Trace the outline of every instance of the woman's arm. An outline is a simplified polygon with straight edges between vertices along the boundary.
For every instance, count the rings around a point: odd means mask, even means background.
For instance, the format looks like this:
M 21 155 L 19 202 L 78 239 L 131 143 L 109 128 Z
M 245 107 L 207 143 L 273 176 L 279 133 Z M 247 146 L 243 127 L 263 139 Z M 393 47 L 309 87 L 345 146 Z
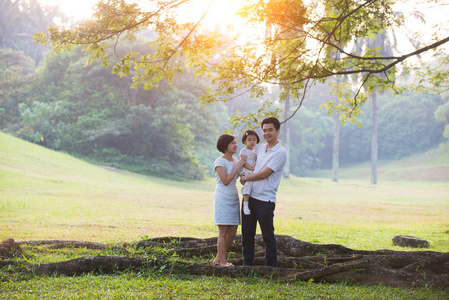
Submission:
M 227 185 L 232 181 L 239 170 L 243 165 L 246 161 L 245 159 L 242 159 L 238 161 L 237 165 L 228 176 L 227 173 L 227 172 L 225 167 L 218 166 L 216 167 L 217 175 L 218 173 L 220 179 L 224 185 Z

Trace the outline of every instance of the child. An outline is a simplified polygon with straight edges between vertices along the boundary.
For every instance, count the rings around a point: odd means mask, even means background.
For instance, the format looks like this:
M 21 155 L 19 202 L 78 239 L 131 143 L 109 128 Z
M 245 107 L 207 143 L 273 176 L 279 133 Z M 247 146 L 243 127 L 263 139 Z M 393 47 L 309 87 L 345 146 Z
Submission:
M 240 159 L 246 159 L 246 163 L 244 164 L 240 175 L 245 176 L 253 173 L 255 167 L 257 156 L 257 152 L 254 148 L 260 141 L 258 134 L 252 130 L 246 130 L 242 137 L 242 143 L 247 146 L 240 151 Z M 251 213 L 249 207 L 249 199 L 252 187 L 252 182 L 246 182 L 242 188 L 243 200 L 243 213 L 248 216 Z

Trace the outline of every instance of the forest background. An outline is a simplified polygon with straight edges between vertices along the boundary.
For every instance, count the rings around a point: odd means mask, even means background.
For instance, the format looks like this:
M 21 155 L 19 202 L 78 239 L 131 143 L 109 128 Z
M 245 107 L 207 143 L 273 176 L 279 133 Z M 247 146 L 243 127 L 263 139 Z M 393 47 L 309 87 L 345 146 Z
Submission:
M 79 46 L 70 51 L 51 55 L 42 45 L 33 44 L 32 35 L 38 31 L 45 31 L 48 26 L 68 18 L 55 7 L 41 5 L 38 1 L 18 1 L 2 0 L 0 8 L 0 32 L 1 36 L 0 63 L 0 130 L 40 145 L 76 156 L 92 162 L 140 173 L 175 179 L 190 179 L 199 180 L 212 175 L 212 163 L 219 153 L 214 146 L 218 135 L 234 127 L 229 121 L 231 116 L 257 111 L 263 102 L 246 94 L 236 96 L 233 100 L 203 106 L 198 99 L 205 91 L 214 87 L 208 77 L 197 77 L 187 69 L 168 80 L 163 79 L 151 89 L 131 88 L 131 79 L 111 73 L 112 67 L 106 68 L 95 62 L 85 67 L 87 58 Z M 380 160 L 395 160 L 438 147 L 444 148 L 449 134 L 445 129 L 449 122 L 448 114 L 448 93 L 435 95 L 406 92 L 399 95 L 384 92 L 378 94 L 378 154 Z M 334 99 L 329 85 L 320 83 L 311 88 L 300 110 L 290 121 L 290 173 L 296 176 L 310 176 L 314 171 L 332 168 L 334 117 L 321 105 Z M 341 129 L 339 153 L 340 168 L 370 161 L 371 150 L 372 106 L 367 101 L 362 108 L 363 112 L 357 118 L 358 123 L 345 124 Z M 125 53 L 132 50 L 144 53 L 152 50 L 146 46 L 154 33 L 143 30 L 136 40 L 118 45 L 116 52 Z M 273 110 L 284 106 L 277 101 L 281 90 L 273 87 L 269 93 Z M 404 77 L 402 85 L 410 81 L 410 77 Z M 238 138 L 244 127 L 235 132 Z M 110 66 L 117 62 L 111 57 Z

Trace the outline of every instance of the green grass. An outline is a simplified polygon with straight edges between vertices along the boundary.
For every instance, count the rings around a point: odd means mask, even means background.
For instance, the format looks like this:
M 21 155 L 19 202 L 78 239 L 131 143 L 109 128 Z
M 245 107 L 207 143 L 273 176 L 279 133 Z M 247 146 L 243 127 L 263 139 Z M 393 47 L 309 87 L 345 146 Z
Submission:
M 378 286 L 356 286 L 344 283 L 338 284 L 317 284 L 300 282 L 290 283 L 280 283 L 276 281 L 257 278 L 224 278 L 197 276 L 175 276 L 167 275 L 163 276 L 129 273 L 113 275 L 88 275 L 80 277 L 39 277 L 26 281 L 2 284 L 5 294 L 2 294 L 3 299 L 368 299 L 378 300 L 383 299 L 447 299 L 449 293 L 442 291 L 436 291 L 429 288 L 413 289 L 401 289 Z
M 170 236 L 213 237 L 218 233 L 212 219 L 213 178 L 198 182 L 178 182 L 94 166 L 65 154 L 52 151 L 0 133 L 0 240 L 13 237 L 16 241 L 50 239 L 79 240 L 108 243 L 134 242 L 145 236 L 151 237 Z M 276 233 L 315 243 L 337 243 L 350 248 L 372 250 L 382 249 L 405 250 L 392 244 L 391 239 L 398 234 L 413 235 L 428 240 L 432 246 L 427 250 L 449 252 L 449 181 L 408 181 L 379 179 L 379 185 L 370 185 L 368 179 L 343 179 L 337 184 L 326 178 L 292 178 L 281 181 L 275 216 Z M 168 298 L 235 299 L 265 298 L 344 299 L 447 299 L 449 293 L 428 288 L 395 289 L 390 287 L 337 284 L 284 283 L 260 278 L 228 278 L 200 277 L 144 271 L 139 273 L 127 272 L 110 275 L 89 274 L 81 277 L 47 276 L 35 276 L 0 282 L 0 299 L 79 299 Z M 79 249 L 48 252 L 27 251 L 27 259 L 36 262 L 49 262 L 95 254 L 91 251 Z M 396 171 L 400 173 L 401 165 L 398 161 Z

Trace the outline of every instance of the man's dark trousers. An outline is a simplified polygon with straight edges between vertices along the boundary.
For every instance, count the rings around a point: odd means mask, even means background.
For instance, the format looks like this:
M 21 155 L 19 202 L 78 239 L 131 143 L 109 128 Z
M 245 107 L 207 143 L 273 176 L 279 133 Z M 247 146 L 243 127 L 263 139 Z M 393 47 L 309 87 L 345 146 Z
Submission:
M 259 223 L 266 248 L 265 263 L 266 265 L 275 267 L 277 263 L 277 248 L 276 239 L 274 233 L 273 218 L 274 216 L 275 202 L 266 202 L 250 197 L 249 200 L 249 207 L 251 211 L 251 215 L 244 215 L 242 210 L 242 243 L 243 249 L 244 265 L 253 265 L 255 248 L 254 240 L 256 232 L 257 222 Z

